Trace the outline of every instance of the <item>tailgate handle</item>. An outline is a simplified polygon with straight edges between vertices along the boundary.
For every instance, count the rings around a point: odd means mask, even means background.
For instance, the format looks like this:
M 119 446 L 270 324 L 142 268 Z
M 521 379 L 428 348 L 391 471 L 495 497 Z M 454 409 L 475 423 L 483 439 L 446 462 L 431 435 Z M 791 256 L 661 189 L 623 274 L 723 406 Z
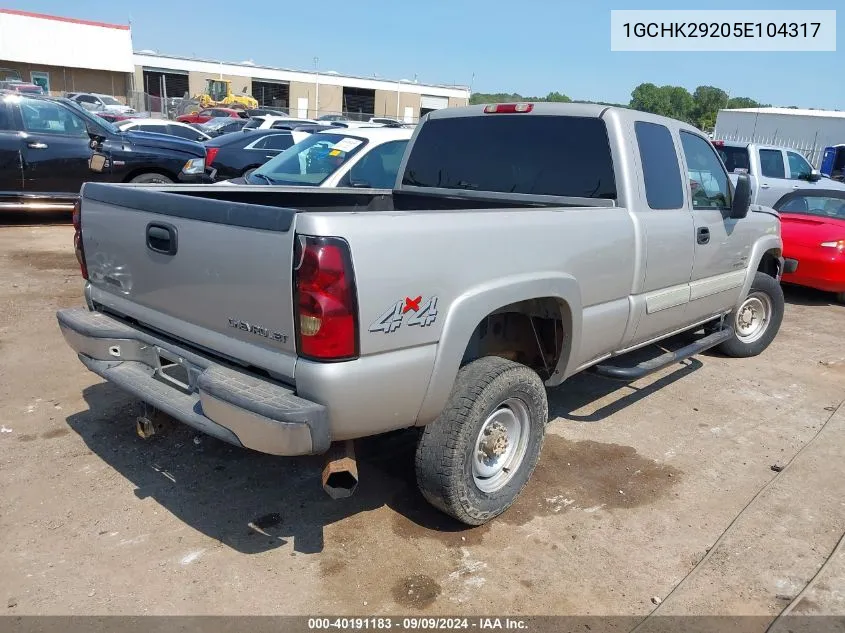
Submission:
M 146 234 L 146 243 L 148 248 L 155 252 L 170 255 L 175 255 L 177 251 L 177 231 L 175 227 L 169 224 L 161 223 L 151 223 L 147 225 Z

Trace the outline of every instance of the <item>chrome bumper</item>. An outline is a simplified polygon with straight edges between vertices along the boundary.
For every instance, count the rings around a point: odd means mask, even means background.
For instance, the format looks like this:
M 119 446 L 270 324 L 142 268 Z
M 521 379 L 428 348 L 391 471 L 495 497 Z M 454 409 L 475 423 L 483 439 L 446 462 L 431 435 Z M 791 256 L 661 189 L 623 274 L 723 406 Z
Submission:
M 88 369 L 156 408 L 197 429 L 229 443 L 276 455 L 300 455 L 326 452 L 330 444 L 328 417 L 326 407 L 297 396 L 291 388 L 227 366 L 184 346 L 163 339 L 102 313 L 81 308 L 59 310 L 57 317 L 63 336 Z

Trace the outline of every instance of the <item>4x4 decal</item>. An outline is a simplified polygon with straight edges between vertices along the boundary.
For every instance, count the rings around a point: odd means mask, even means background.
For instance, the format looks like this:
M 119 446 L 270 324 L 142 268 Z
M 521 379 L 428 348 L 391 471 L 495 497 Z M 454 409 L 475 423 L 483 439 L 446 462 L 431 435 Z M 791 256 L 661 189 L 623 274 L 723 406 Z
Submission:
M 429 297 L 423 304 L 423 295 L 414 298 L 406 297 L 398 301 L 376 319 L 369 327 L 369 332 L 379 332 L 390 333 L 394 332 L 402 326 L 403 322 L 409 326 L 427 327 L 435 322 L 437 317 L 437 296 Z M 405 319 L 406 313 L 410 316 Z

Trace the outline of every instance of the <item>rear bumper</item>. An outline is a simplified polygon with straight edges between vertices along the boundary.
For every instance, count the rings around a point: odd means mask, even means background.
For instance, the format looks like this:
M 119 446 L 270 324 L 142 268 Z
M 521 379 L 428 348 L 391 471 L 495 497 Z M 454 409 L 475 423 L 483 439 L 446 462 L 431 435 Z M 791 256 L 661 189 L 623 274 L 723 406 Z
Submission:
M 821 247 L 811 247 L 800 245 L 792 245 L 787 257 L 796 261 L 796 268 L 791 271 L 786 269 L 782 278 L 784 282 L 805 286 L 828 292 L 845 292 L 845 254 L 834 249 Z
M 125 324 L 103 313 L 78 308 L 58 311 L 57 317 L 63 336 L 87 368 L 156 408 L 197 429 L 227 442 L 266 453 L 278 455 L 300 455 L 326 452 L 330 444 L 328 414 L 324 406 L 297 396 L 291 388 L 230 368 L 194 351 Z M 162 363 L 181 366 L 184 379 L 177 382 L 162 371 Z

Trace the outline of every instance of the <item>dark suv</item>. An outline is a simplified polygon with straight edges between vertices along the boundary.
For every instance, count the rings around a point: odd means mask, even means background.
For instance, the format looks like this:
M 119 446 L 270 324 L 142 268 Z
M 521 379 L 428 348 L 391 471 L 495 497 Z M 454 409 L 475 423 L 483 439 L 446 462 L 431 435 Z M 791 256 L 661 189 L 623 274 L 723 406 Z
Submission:
M 0 94 L 0 209 L 35 208 L 40 204 L 72 204 L 85 181 L 146 183 L 205 182 L 205 147 L 199 143 L 157 133 L 121 131 L 103 119 L 93 115 L 68 99 Z

